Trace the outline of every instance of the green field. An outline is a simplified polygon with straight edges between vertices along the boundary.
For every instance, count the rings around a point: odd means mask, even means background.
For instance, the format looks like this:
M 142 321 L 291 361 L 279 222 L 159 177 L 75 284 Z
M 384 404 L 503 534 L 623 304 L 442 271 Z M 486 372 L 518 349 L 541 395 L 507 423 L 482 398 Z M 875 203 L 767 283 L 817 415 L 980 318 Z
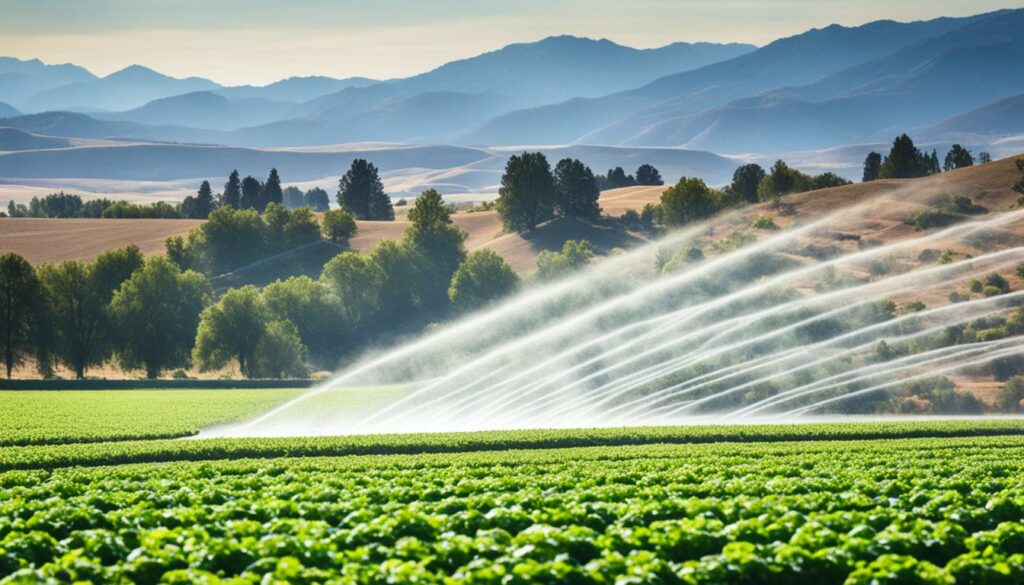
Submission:
M 738 427 L 692 427 L 290 439 L 108 440 L 115 437 L 165 437 L 192 433 L 197 426 L 252 415 L 292 391 L 208 391 L 94 392 L 5 392 L 0 462 L 0 582 L 281 583 L 854 583 L 1023 583 L 1024 574 L 1024 421 L 894 422 Z M 74 416 L 108 422 L 99 433 Z M 124 412 L 134 412 L 130 424 L 116 425 Z M 134 405 L 142 399 L 160 405 L 148 410 Z

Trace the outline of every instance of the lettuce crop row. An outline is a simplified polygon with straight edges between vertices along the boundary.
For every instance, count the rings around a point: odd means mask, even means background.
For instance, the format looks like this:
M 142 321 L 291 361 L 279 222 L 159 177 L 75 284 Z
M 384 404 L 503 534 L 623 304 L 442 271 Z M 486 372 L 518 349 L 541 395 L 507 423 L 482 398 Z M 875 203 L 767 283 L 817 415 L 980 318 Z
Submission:
M 299 394 L 302 390 L 260 389 L 256 390 L 132 390 L 110 391 L 0 391 L 0 446 L 169 438 L 193 435 L 204 427 L 254 416 Z
M 1024 434 L 1024 421 L 1004 419 L 980 421 L 898 421 L 859 423 L 619 428 L 611 429 L 533 430 L 460 433 L 374 435 L 329 437 L 127 441 L 99 443 L 73 443 L 62 445 L 36 445 L 0 448 L 0 470 L 53 468 L 67 466 L 90 466 L 135 463 L 253 458 L 404 454 L 521 449 L 535 449 L 652 444 L 657 443 L 765 442 L 937 437 L 1011 436 Z
M 20 471 L 0 473 L 0 583 L 6 574 L 10 582 L 207 583 L 643 583 L 992 584 L 1024 583 L 1024 437 L 976 437 L 972 438 L 754 444 L 655 445 L 360 457 L 222 461 Z

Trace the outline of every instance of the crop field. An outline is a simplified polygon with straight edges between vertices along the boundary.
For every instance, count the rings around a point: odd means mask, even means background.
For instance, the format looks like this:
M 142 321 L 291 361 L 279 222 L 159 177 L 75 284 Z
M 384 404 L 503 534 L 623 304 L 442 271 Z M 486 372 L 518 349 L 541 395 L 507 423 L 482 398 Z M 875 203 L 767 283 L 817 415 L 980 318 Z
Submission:
M 1024 583 L 1024 420 L 843 423 L 757 426 L 665 427 L 304 438 L 178 439 L 203 426 L 249 416 L 299 392 L 295 390 L 96 391 L 92 392 L 4 392 L 0 423 L 0 583 L 226 583 L 849 583 Z

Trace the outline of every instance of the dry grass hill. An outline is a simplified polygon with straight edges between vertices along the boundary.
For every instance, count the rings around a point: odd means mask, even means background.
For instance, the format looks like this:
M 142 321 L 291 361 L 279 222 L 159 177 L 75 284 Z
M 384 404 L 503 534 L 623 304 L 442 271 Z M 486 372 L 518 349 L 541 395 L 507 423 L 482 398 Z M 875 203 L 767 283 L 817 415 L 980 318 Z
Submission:
M 187 234 L 189 230 L 200 224 L 199 220 L 127 219 L 66 219 L 4 218 L 0 224 L 0 252 L 17 252 L 34 264 L 63 261 L 71 259 L 89 261 L 105 250 L 132 244 L 138 245 L 145 255 L 163 253 L 165 240 L 170 236 Z M 472 250 L 490 246 L 504 256 L 521 274 L 532 270 L 537 253 L 546 249 L 559 249 L 566 239 L 589 239 L 599 251 L 605 253 L 616 247 L 626 247 L 638 240 L 634 236 L 580 222 L 556 221 L 527 236 L 504 234 L 495 211 L 457 213 L 454 222 L 468 232 L 467 247 Z M 602 194 L 601 203 L 608 215 L 618 216 L 628 208 L 641 209 L 645 203 L 656 202 L 663 190 L 659 187 L 634 187 L 609 191 Z M 399 239 L 410 223 L 400 219 L 392 222 L 360 221 L 358 234 L 351 242 L 352 249 L 366 252 L 382 239 Z

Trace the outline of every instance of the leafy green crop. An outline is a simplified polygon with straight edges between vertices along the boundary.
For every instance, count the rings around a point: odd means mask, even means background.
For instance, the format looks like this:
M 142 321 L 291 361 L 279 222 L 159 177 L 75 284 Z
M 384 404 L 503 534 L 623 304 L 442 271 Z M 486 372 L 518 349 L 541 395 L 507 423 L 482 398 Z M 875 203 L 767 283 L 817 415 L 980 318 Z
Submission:
M 0 450 L 0 470 L 53 468 L 76 465 L 89 466 L 136 463 L 284 457 L 407 454 L 628 445 L 639 445 L 659 443 L 766 442 L 838 440 L 928 437 L 956 437 L 1024 435 L 1024 421 L 1003 419 L 984 421 L 893 421 L 889 422 L 767 425 L 655 427 L 596 429 L 494 431 L 482 432 L 287 438 L 261 438 L 194 440 L 157 440 L 55 445 L 32 445 Z
M 203 427 L 251 417 L 299 394 L 303 390 L 134 390 L 98 391 L 0 391 L 0 446 L 182 437 L 194 434 Z
M 0 475 L 0 572 L 13 582 L 316 583 L 758 583 L 883 584 L 1024 583 L 1024 437 L 975 437 L 836 442 L 657 445 L 385 456 L 196 462 L 7 472 Z
M 168 440 L 193 434 L 201 427 L 250 417 L 300 392 L 275 390 L 163 390 L 150 392 L 0 392 L 0 583 L 627 583 L 1024 584 L 1024 422 L 1017 420 L 845 423 L 762 426 L 662 427 L 268 439 Z M 356 413 L 407 391 L 399 387 L 328 396 L 332 407 Z

